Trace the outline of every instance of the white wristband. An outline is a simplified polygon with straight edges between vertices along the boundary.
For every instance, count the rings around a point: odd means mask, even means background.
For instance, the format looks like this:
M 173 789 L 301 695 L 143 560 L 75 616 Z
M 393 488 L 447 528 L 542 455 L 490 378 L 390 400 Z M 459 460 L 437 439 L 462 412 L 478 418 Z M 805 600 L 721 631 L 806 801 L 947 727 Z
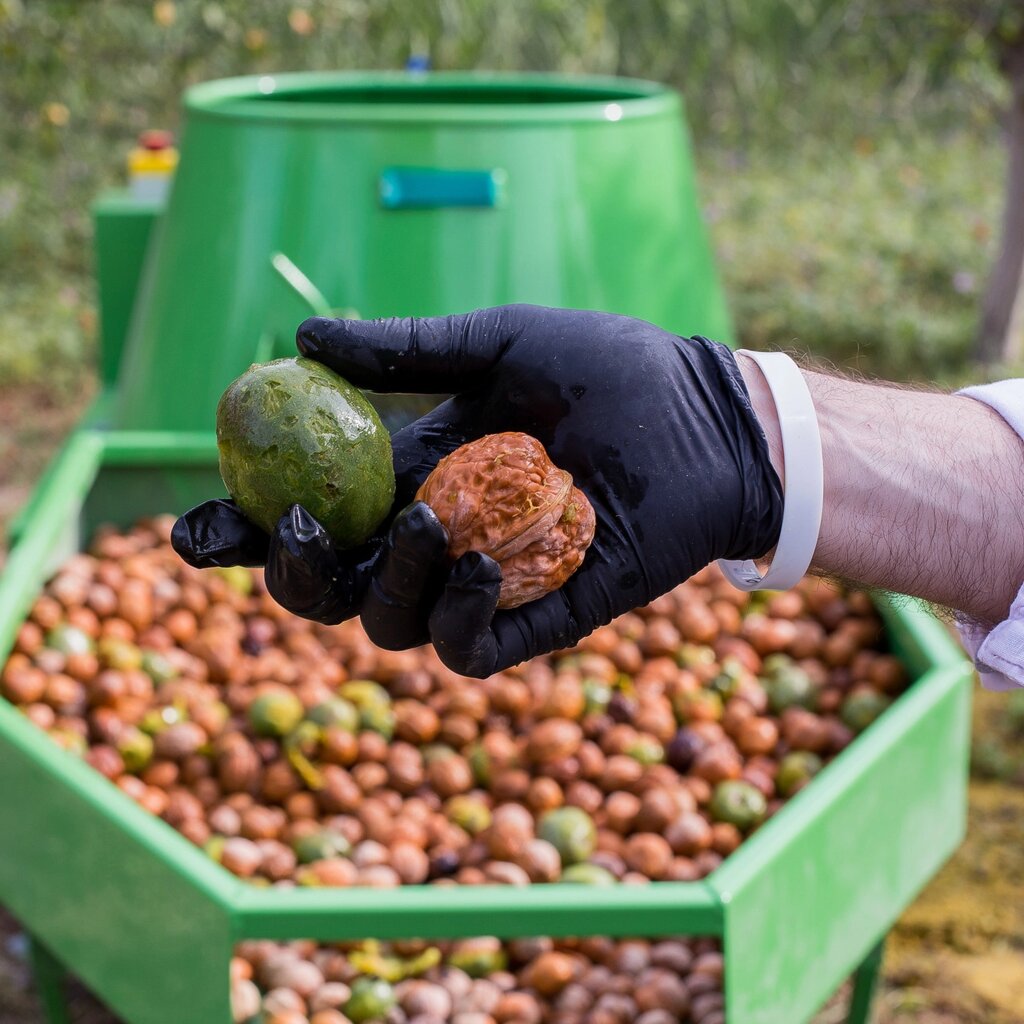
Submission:
M 735 354 L 746 356 L 758 365 L 767 383 L 775 405 L 781 432 L 785 480 L 783 517 L 778 544 L 770 567 L 762 578 L 753 560 L 719 560 L 718 564 L 729 581 L 740 590 L 787 589 L 795 585 L 807 572 L 818 540 L 823 502 L 823 467 L 820 435 L 816 413 L 807 384 L 793 360 L 783 353 L 765 353 L 741 350 Z

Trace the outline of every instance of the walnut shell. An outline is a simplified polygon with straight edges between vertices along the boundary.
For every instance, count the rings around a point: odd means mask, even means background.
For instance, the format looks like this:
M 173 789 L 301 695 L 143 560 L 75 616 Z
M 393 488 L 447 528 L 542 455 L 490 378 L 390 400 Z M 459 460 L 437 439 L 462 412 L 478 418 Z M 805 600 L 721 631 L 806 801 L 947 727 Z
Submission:
M 486 554 L 499 563 L 502 574 L 498 608 L 514 608 L 559 588 L 578 569 L 593 538 L 596 523 L 593 508 L 583 492 L 574 486 L 571 475 L 553 464 L 540 441 L 520 432 L 506 432 L 486 436 L 463 446 L 442 459 L 420 487 L 415 498 L 427 502 L 449 533 L 449 553 L 454 559 L 471 550 Z

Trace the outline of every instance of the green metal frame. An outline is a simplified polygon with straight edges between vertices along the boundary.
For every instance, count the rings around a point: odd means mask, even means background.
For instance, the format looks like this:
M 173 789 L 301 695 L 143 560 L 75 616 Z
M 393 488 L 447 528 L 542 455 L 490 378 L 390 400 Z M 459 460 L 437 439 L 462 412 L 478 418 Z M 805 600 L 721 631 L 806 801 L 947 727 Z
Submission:
M 94 246 L 98 304 L 101 312 L 100 323 L 99 370 L 101 382 L 107 386 L 115 384 L 125 338 L 128 333 L 152 232 L 165 206 L 163 200 L 140 200 L 132 197 L 127 190 L 119 189 L 106 192 L 93 204 Z
M 916 679 L 909 692 L 709 878 L 699 882 L 601 888 L 551 885 L 528 888 L 258 889 L 235 879 L 166 824 L 145 812 L 82 761 L 62 751 L 6 702 L 0 701 L 0 772 L 7 794 L 0 807 L 4 854 L 0 861 L 0 897 L 47 952 L 37 955 L 53 1005 L 57 963 L 65 964 L 130 1024 L 229 1021 L 228 964 L 235 942 L 245 938 L 340 940 L 362 938 L 558 935 L 709 935 L 722 937 L 727 952 L 725 984 L 729 1019 L 748 1024 L 793 1024 L 806 1019 L 861 964 L 853 1021 L 866 1022 L 881 936 L 960 841 L 965 823 L 971 671 L 943 626 L 914 604 L 883 598 L 878 602 L 898 652 Z M 212 434 L 104 433 L 81 430 L 70 438 L 29 507 L 0 583 L 0 661 L 46 578 L 100 521 L 129 522 L 145 514 L 178 510 L 216 490 L 216 448 Z

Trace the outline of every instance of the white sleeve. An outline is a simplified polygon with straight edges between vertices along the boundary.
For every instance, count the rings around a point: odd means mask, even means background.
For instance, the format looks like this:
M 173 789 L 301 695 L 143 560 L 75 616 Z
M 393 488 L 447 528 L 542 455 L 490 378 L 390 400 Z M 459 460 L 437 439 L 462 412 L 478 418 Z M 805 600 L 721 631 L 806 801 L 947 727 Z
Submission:
M 1011 690 L 1024 686 L 1024 585 L 1011 605 L 1007 619 L 989 630 L 967 621 L 959 620 L 957 624 L 963 644 L 974 661 L 984 686 L 993 690 Z M 990 384 L 966 388 L 957 393 L 988 405 L 1002 417 L 1024 441 L 1024 379 L 1010 379 Z

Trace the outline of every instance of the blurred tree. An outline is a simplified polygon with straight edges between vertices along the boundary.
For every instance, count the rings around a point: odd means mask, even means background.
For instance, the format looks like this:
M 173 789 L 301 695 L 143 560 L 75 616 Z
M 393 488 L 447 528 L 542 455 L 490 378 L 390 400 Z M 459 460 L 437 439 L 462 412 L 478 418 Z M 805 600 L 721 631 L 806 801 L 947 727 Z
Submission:
M 1008 85 L 1008 98 L 1002 115 L 1007 153 L 1007 164 L 999 251 L 989 275 L 975 342 L 975 357 L 984 364 L 1006 363 L 1024 356 L 1024 331 L 1018 328 L 1022 315 L 1014 310 L 1024 302 L 1024 4 L 1019 0 L 927 0 L 913 5 L 927 26 L 927 53 L 931 72 L 938 77 L 946 75 L 951 65 L 975 58 L 983 48 Z
M 745 340 L 781 345 L 801 336 L 844 357 L 871 349 L 877 372 L 935 374 L 963 361 L 978 327 L 975 287 L 991 257 L 991 149 L 996 113 L 1007 110 L 1008 76 L 997 68 L 997 38 L 1010 37 L 1024 0 L 577 0 L 133 0 L 0 0 L 0 378 L 12 364 L 4 361 L 5 344 L 45 311 L 76 350 L 74 315 L 90 320 L 90 202 L 104 187 L 124 181 L 124 157 L 138 131 L 150 127 L 179 128 L 181 92 L 194 82 L 225 76 L 295 70 L 401 68 L 412 53 L 425 53 L 436 70 L 476 68 L 629 75 L 666 81 L 682 91 L 701 171 L 714 179 L 716 234 L 761 223 L 763 246 L 739 245 L 725 263 Z M 1001 267 L 1014 266 L 1012 244 L 1024 231 L 1006 229 Z M 837 215 L 849 226 L 845 235 L 833 231 Z M 1024 203 L 1024 189 L 1012 185 L 1011 196 Z M 22 361 L 26 349 L 8 344 Z
M 1005 129 L 1008 154 L 1001 247 L 990 277 L 983 303 L 977 343 L 977 356 L 984 363 L 1005 362 L 1018 359 L 1024 354 L 1024 326 L 1020 309 L 1024 302 L 1024 13 L 1018 0 L 1010 10 L 1005 10 L 993 28 L 992 39 L 1000 69 L 1009 81 L 1010 97 Z

